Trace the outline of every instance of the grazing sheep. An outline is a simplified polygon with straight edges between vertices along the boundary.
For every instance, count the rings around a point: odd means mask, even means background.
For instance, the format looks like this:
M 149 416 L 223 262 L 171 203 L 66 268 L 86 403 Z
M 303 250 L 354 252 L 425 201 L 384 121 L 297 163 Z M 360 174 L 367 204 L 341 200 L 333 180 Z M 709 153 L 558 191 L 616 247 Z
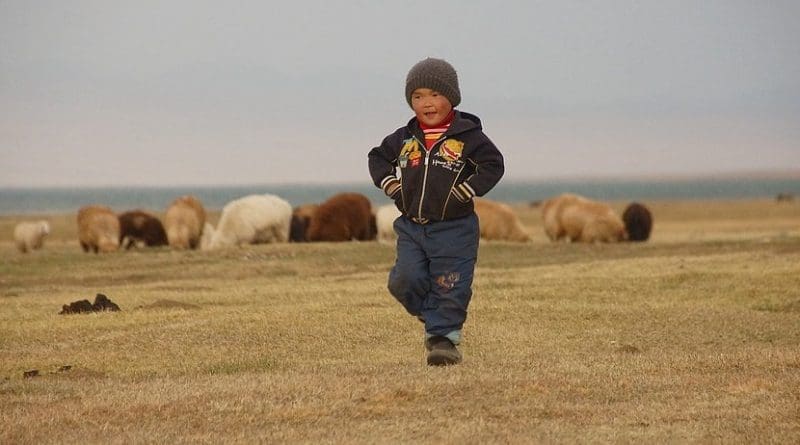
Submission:
M 518 217 L 512 209 L 508 205 L 486 199 L 474 198 L 474 208 L 479 220 L 480 234 L 480 238 L 488 240 L 498 240 L 520 242 L 527 242 L 531 240 L 530 236 L 522 225 Z
M 393 227 L 395 221 L 401 214 L 396 205 L 392 204 L 388 204 L 380 207 L 376 210 L 375 215 L 377 236 L 378 242 L 390 243 L 397 239 L 397 235 Z
M 200 241 L 200 250 L 209 250 L 211 245 L 212 240 L 215 232 L 214 226 L 207 222 L 205 222 Z
M 306 204 L 294 208 L 292 215 L 290 233 L 290 241 L 295 242 L 304 242 L 308 241 L 306 233 L 312 217 L 319 206 L 318 204 Z
M 39 249 L 43 246 L 45 237 L 50 234 L 50 227 L 48 222 L 43 220 L 32 222 L 21 222 L 16 225 L 14 231 L 14 238 L 16 247 L 20 252 L 25 253 Z
M 147 247 L 168 245 L 167 236 L 163 226 L 159 219 L 149 213 L 139 210 L 133 210 L 122 213 L 118 217 L 120 224 L 120 245 L 121 247 L 127 237 L 128 242 L 125 246 L 126 250 L 131 248 L 138 241 L 143 242 Z
M 551 241 L 555 241 L 563 239 L 566 234 L 566 232 L 561 222 L 561 216 L 564 206 L 575 202 L 580 198 L 576 195 L 570 194 L 563 194 L 556 197 L 545 200 L 541 203 L 541 215 L 545 232 Z
M 289 233 L 292 211 L 291 205 L 283 199 L 273 195 L 250 195 L 230 202 L 224 206 L 219 222 L 209 245 L 209 249 L 214 249 L 239 245 L 278 242 L 287 242 L 289 238 Z
M 120 232 L 120 225 L 119 220 L 114 212 L 109 208 L 105 206 L 95 205 L 89 205 L 79 209 L 77 217 L 79 242 L 84 252 L 94 251 L 94 253 L 103 252 L 112 252 L 117 250 L 119 246 Z
M 331 241 L 335 242 L 355 240 L 370 240 L 376 238 L 375 218 L 371 210 L 371 204 L 367 197 L 358 193 L 341 193 L 331 197 L 321 204 L 311 219 L 307 232 L 307 238 L 311 241 Z
M 623 222 L 610 206 L 573 194 L 563 194 L 543 202 L 542 215 L 545 231 L 551 240 L 556 241 L 566 238 L 574 242 L 577 241 L 589 243 L 598 242 L 616 242 L 625 240 L 627 236 Z
M 652 215 L 647 207 L 637 202 L 633 202 L 627 206 L 622 216 L 628 236 L 628 241 L 645 241 L 649 238 L 652 228 L 653 222 Z
M 175 199 L 168 208 L 165 215 L 164 224 L 169 245 L 178 249 L 196 249 L 199 245 L 206 219 L 206 212 L 201 202 L 197 198 L 187 195 Z

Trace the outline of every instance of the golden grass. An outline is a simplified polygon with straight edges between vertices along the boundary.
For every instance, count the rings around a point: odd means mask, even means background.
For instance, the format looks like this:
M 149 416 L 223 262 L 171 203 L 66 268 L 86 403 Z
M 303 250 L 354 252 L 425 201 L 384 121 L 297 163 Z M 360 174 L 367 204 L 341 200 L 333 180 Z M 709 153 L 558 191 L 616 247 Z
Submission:
M 649 442 L 798 443 L 800 437 L 800 205 L 763 201 L 648 203 L 657 221 L 650 243 L 595 246 L 546 242 L 536 208 L 516 207 L 536 240 L 531 244 L 482 243 L 469 320 L 465 327 L 464 364 L 447 368 L 425 367 L 421 325 L 387 294 L 384 283 L 394 257 L 393 247 L 374 243 L 265 245 L 214 252 L 176 252 L 165 248 L 103 255 L 82 254 L 76 240 L 73 215 L 52 215 L 53 235 L 42 250 L 26 256 L 15 252 L 9 236 L 18 217 L 0 217 L 0 443 L 167 443 L 339 442 L 358 443 L 411 442 L 479 443 L 580 442 Z M 84 298 L 92 300 L 96 292 L 103 292 L 124 309 L 116 313 L 57 316 L 62 304 Z M 23 371 L 39 369 L 40 377 L 23 379 Z

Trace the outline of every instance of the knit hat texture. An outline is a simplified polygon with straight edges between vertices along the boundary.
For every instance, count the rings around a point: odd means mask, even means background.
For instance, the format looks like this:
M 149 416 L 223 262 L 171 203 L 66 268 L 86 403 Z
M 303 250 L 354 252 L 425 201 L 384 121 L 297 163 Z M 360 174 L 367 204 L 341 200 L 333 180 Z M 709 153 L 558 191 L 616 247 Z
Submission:
M 426 58 L 413 66 L 410 70 L 407 75 L 405 92 L 407 101 L 411 107 L 411 97 L 413 92 L 419 88 L 429 88 L 438 92 L 445 96 L 454 108 L 461 103 L 461 94 L 459 88 L 457 74 L 455 70 L 449 63 L 444 60 L 435 58 Z

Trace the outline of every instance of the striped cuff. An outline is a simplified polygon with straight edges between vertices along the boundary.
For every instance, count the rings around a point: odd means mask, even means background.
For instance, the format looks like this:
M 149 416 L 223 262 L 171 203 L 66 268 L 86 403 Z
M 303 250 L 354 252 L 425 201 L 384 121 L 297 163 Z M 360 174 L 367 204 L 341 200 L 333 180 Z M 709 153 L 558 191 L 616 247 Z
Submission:
M 456 198 L 460 201 L 465 203 L 474 197 L 476 193 L 472 187 L 466 182 L 462 182 L 453 188 L 453 193 Z
M 401 183 L 395 176 L 391 175 L 383 179 L 380 185 L 381 188 L 388 197 L 393 198 L 397 192 L 401 189 Z

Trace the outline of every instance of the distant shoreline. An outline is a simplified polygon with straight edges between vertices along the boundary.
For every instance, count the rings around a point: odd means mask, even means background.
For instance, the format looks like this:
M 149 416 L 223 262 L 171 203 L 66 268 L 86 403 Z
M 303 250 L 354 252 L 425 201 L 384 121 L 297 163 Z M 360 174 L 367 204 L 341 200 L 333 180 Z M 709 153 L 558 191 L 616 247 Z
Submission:
M 545 176 L 526 178 L 504 178 L 500 184 L 573 183 L 623 183 L 638 182 L 669 183 L 674 182 L 745 180 L 800 180 L 800 169 L 789 169 L 785 170 L 763 170 L 697 173 L 668 173 L 649 175 L 581 175 Z M 321 187 L 328 186 L 337 188 L 348 187 L 361 187 L 372 184 L 366 176 L 362 181 L 322 181 L 263 183 L 194 184 L 80 184 L 30 185 L 0 184 L 0 190 L 46 190 L 79 189 L 167 189 L 187 188 L 210 189 L 257 187 L 273 187 L 278 188 L 301 187 Z
M 0 189 L 0 215 L 25 215 L 75 212 L 84 205 L 93 204 L 105 205 L 118 212 L 134 209 L 140 209 L 157 212 L 164 210 L 175 197 L 189 194 L 197 197 L 208 210 L 218 210 L 233 199 L 252 194 L 274 194 L 286 200 L 293 206 L 310 203 L 320 203 L 336 193 L 351 192 L 364 194 L 376 206 L 391 203 L 380 190 L 367 181 L 357 184 L 266 185 L 226 186 L 93 187 Z M 607 180 L 594 179 L 547 181 L 503 181 L 487 194 L 485 198 L 510 203 L 530 203 L 568 192 L 580 194 L 601 201 L 620 201 L 703 200 L 774 199 L 780 194 L 800 197 L 800 175 L 796 178 L 726 178 L 722 177 L 646 180 L 621 179 Z
M 521 179 L 507 179 L 508 182 L 616 182 L 624 183 L 629 182 L 680 182 L 724 180 L 800 180 L 800 169 L 796 170 L 763 170 L 728 172 L 690 173 L 683 174 L 670 173 L 651 175 L 627 175 L 623 176 L 597 175 L 590 175 Z

